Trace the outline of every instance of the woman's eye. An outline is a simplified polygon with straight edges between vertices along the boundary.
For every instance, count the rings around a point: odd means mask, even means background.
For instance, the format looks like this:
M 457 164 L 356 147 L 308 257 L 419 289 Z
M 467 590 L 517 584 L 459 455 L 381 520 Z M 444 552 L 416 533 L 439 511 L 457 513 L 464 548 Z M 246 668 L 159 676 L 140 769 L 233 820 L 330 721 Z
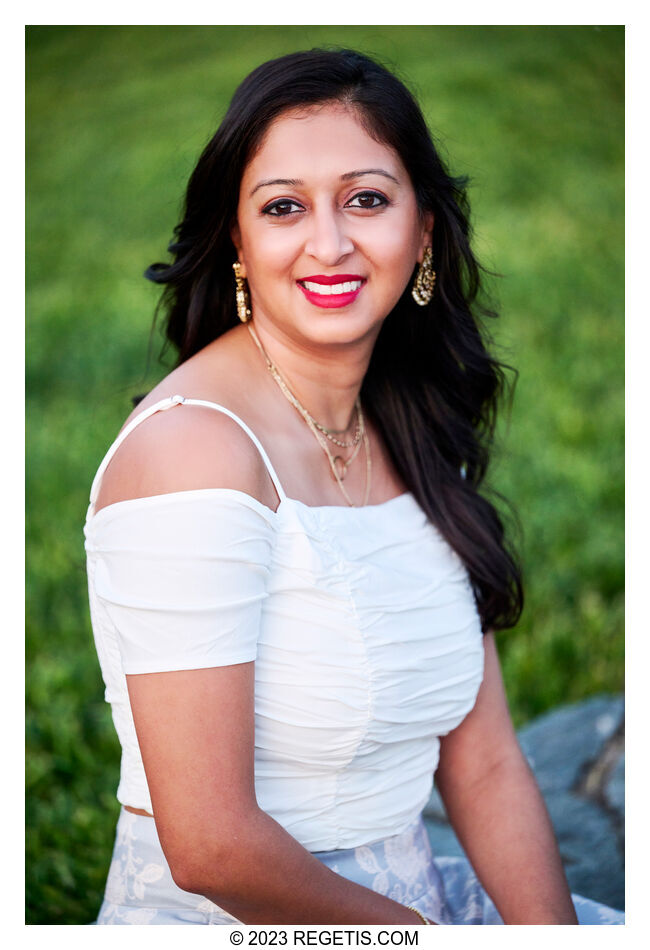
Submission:
M 265 207 L 262 213 L 274 216 L 285 216 L 296 212 L 292 209 L 302 210 L 301 206 L 294 201 L 287 199 L 282 199 L 274 202 Z
M 372 192 L 363 192 L 357 194 L 348 202 L 348 206 L 369 209 L 373 209 L 389 203 L 383 195 Z

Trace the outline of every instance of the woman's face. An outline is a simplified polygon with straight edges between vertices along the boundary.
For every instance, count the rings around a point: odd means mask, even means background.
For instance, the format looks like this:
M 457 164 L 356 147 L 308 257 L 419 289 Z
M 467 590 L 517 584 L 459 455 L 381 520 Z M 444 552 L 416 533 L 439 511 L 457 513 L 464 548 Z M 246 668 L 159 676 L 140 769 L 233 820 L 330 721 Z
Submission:
M 241 183 L 237 219 L 232 235 L 250 292 L 254 319 L 297 343 L 345 344 L 377 335 L 382 322 L 401 296 L 425 247 L 431 243 L 432 214 L 423 222 L 418 214 L 414 190 L 407 172 L 395 151 L 369 137 L 351 110 L 339 103 L 284 114 L 271 124 L 258 152 L 246 167 Z

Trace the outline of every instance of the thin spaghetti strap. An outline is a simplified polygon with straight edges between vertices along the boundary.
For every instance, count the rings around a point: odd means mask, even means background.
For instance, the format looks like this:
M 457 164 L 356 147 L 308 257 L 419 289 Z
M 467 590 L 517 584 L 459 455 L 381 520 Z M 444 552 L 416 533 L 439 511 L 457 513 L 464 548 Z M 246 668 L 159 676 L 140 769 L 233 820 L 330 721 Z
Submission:
M 230 410 L 225 407 L 213 402 L 199 399 L 187 398 L 179 396 L 175 396 L 171 398 L 184 405 L 196 405 L 214 409 L 228 416 L 244 430 L 258 450 L 272 480 L 280 501 L 284 501 L 286 496 L 279 479 L 266 452 L 258 438 L 243 420 Z
M 134 417 L 123 429 L 110 447 L 99 466 L 91 487 L 90 498 L 91 511 L 93 509 L 99 492 L 103 475 L 107 467 L 120 445 L 137 426 L 158 411 L 163 411 L 178 405 L 196 405 L 214 409 L 228 416 L 245 431 L 258 450 L 273 482 L 275 488 L 281 502 L 286 499 L 286 495 L 276 473 L 261 443 L 249 427 L 232 411 L 216 403 L 200 399 L 187 398 L 179 395 L 175 395 L 158 401 Z

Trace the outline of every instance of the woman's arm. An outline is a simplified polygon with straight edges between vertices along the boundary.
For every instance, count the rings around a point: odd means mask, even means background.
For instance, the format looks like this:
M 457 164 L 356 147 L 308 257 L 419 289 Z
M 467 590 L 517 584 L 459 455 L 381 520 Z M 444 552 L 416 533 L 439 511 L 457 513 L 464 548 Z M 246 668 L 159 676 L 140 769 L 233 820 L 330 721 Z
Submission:
M 484 637 L 485 655 L 484 678 L 474 708 L 457 728 L 441 740 L 441 750 L 436 782 L 452 825 L 480 880 L 507 924 L 575 924 L 577 920 L 549 816 L 535 779 L 519 746 L 510 718 L 493 634 Z
M 254 662 L 201 670 L 131 675 L 127 677 L 131 703 L 161 843 L 176 884 L 186 891 L 202 894 L 245 923 L 328 924 L 418 924 L 418 917 L 403 905 L 345 879 L 328 869 L 257 806 L 254 793 Z

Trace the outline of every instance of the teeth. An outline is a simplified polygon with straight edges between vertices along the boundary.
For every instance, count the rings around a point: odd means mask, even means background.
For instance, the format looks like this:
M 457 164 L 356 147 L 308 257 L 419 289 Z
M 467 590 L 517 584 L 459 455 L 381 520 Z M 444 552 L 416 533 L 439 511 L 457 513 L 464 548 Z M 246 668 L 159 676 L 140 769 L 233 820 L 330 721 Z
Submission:
M 331 285 L 326 285 L 305 281 L 301 281 L 304 287 L 311 292 L 323 295 L 340 294 L 352 292 L 360 288 L 362 284 L 360 280 Z

